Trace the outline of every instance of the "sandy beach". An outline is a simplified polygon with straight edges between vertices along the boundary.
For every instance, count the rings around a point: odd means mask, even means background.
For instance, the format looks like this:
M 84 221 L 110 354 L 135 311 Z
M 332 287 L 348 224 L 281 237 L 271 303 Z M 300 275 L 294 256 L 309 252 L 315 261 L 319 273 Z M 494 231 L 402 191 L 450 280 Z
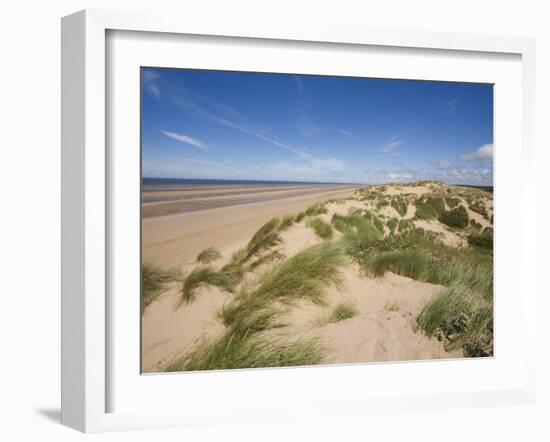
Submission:
M 169 214 L 155 215 L 144 210 L 142 225 L 142 260 L 164 269 L 178 269 L 180 278 L 166 283 L 144 310 L 142 318 L 142 371 L 149 373 L 170 370 L 222 368 L 232 368 L 231 363 L 214 362 L 207 352 L 216 353 L 219 345 L 227 349 L 242 345 L 245 359 L 260 352 L 312 343 L 300 361 L 322 364 L 456 358 L 474 354 L 468 343 L 462 344 L 455 337 L 447 338 L 443 329 L 427 332 L 420 329 L 427 305 L 449 292 L 445 278 L 435 279 L 427 266 L 422 274 L 409 265 L 393 264 L 381 272 L 372 267 L 401 252 L 404 260 L 416 249 L 415 241 L 444 252 L 443 261 L 458 258 L 457 265 L 468 263 L 473 253 L 486 266 L 485 254 L 470 246 L 471 238 L 492 227 L 492 197 L 488 192 L 450 187 L 437 182 L 412 185 L 359 187 L 347 185 L 223 186 L 186 189 L 178 188 L 148 189 L 143 192 L 143 207 L 170 206 Z M 334 266 L 317 275 L 323 287 L 306 281 L 304 296 L 293 299 L 294 293 L 303 293 L 299 280 L 288 293 L 280 293 L 277 278 L 274 293 L 281 298 L 267 298 L 247 313 L 252 329 L 261 319 L 251 319 L 261 311 L 269 312 L 274 323 L 235 341 L 236 327 L 228 312 L 251 309 L 273 273 L 282 280 L 288 277 L 298 280 L 334 258 Z M 360 245 L 358 224 L 380 236 L 372 244 L 381 244 L 381 251 L 359 258 L 354 253 L 354 241 Z M 209 271 L 213 282 L 197 283 L 188 301 L 182 302 L 183 288 L 200 271 Z M 440 221 L 456 207 L 460 207 L 469 221 L 468 226 L 457 228 Z M 231 287 L 222 285 L 219 279 L 237 265 L 243 272 Z M 399 245 L 383 246 L 395 236 L 413 239 L 412 248 L 398 253 Z M 246 253 L 261 232 L 264 237 L 275 236 L 269 246 Z M 475 340 L 480 355 L 492 351 L 492 343 L 476 335 Z M 198 263 L 197 255 L 211 247 L 216 251 L 210 263 Z M 308 292 L 318 290 L 323 301 L 313 301 Z M 303 273 L 292 276 L 293 266 L 304 265 Z M 331 234 L 324 235 L 315 223 L 325 227 Z M 315 253 L 325 253 L 317 265 Z M 271 343 L 258 351 L 261 340 Z M 241 362 L 263 366 L 266 362 Z M 304 365 L 290 361 L 287 365 Z M 288 223 L 282 221 L 287 214 Z
M 333 198 L 349 197 L 358 186 L 340 185 L 259 186 L 251 185 L 184 189 L 170 188 L 143 192 L 142 251 L 142 261 L 151 261 L 164 266 L 178 266 L 193 261 L 199 252 L 207 247 L 214 246 L 223 253 L 243 246 L 260 226 L 273 217 L 300 212 L 315 203 Z M 163 206 L 170 206 L 178 213 L 161 216 L 148 216 L 152 200 Z M 174 197 L 178 201 L 168 202 Z M 180 211 L 182 207 L 186 208 L 184 212 Z

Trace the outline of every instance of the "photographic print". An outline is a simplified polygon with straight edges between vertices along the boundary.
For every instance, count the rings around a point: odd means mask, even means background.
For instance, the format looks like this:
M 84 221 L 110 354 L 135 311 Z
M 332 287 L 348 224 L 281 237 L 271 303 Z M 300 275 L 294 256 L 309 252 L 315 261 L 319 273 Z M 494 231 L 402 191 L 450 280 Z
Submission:
M 141 67 L 141 370 L 147 373 L 489 357 L 493 356 L 493 84 Z

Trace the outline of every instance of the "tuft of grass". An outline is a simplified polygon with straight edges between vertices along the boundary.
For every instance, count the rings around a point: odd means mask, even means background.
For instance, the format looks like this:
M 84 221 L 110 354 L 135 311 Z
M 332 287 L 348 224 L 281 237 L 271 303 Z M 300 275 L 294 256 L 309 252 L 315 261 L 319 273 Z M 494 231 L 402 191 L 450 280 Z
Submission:
M 306 215 L 305 216 L 305 212 L 301 211 L 303 212 L 299 212 L 295 217 L 295 222 L 298 223 L 302 221 Z
M 376 207 L 379 211 L 382 208 L 390 205 L 390 203 L 387 199 L 383 198 L 376 200 Z
M 295 216 L 291 214 L 283 217 L 279 225 L 279 231 L 283 231 L 287 229 L 293 225 L 295 221 Z
M 416 201 L 416 211 L 415 218 L 424 220 L 436 219 L 445 211 L 444 200 L 440 197 L 424 197 Z
M 401 217 L 405 216 L 407 212 L 408 206 L 408 202 L 403 199 L 399 197 L 394 197 L 391 201 L 391 205 L 398 213 Z
M 473 211 L 480 214 L 485 217 L 488 217 L 488 213 L 484 203 L 481 200 L 477 200 L 469 204 L 469 208 Z
M 463 229 L 467 227 L 469 223 L 469 217 L 467 212 L 464 206 L 460 205 L 460 206 L 452 210 L 441 213 L 439 217 L 439 221 L 445 224 L 450 227 L 461 229 Z
M 141 311 L 144 312 L 145 308 L 159 296 L 165 288 L 166 284 L 173 281 L 175 276 L 173 272 L 167 271 L 151 263 L 147 262 L 142 264 L 141 271 Z
M 319 340 L 315 338 L 286 342 L 279 338 L 268 337 L 260 335 L 254 335 L 247 337 L 238 336 L 230 331 L 211 342 L 204 344 L 189 354 L 180 357 L 172 361 L 163 371 L 167 372 L 228 369 L 277 367 L 290 366 L 302 366 L 318 364 L 322 360 L 323 350 Z
M 339 322 L 344 320 L 349 319 L 357 315 L 359 312 L 357 308 L 353 303 L 349 302 L 345 302 L 337 305 L 331 313 L 328 318 L 328 322 L 331 323 Z
M 221 258 L 221 254 L 217 249 L 213 247 L 209 247 L 198 254 L 196 260 L 199 263 L 204 264 L 208 264 Z
M 325 305 L 325 288 L 330 285 L 341 286 L 342 282 L 339 268 L 346 262 L 342 247 L 338 243 L 328 242 L 323 242 L 299 253 L 277 265 L 263 275 L 254 290 L 243 290 L 224 307 L 221 318 L 225 325 L 234 327 L 247 334 L 256 322 L 266 322 L 266 315 L 270 326 L 272 320 L 281 312 L 272 305 L 293 305 L 300 300 L 304 300 L 320 305 Z
M 390 230 L 390 233 L 393 234 L 395 233 L 398 225 L 398 220 L 395 218 L 391 218 L 387 221 L 387 225 Z
M 333 230 L 331 226 L 323 221 L 323 220 L 317 217 L 316 218 L 312 218 L 307 221 L 307 226 L 313 229 L 317 236 L 323 239 L 328 239 L 332 238 L 333 234 Z
M 458 198 L 454 197 L 447 197 L 446 196 L 445 201 L 448 207 L 452 209 L 458 207 L 458 206 L 461 202 L 462 201 Z M 449 191 L 451 190 L 449 189 L 448 189 Z
M 376 277 L 383 276 L 388 271 L 415 279 L 419 279 L 423 274 L 426 268 L 426 261 L 423 255 L 418 250 L 399 250 L 373 254 L 363 263 L 363 268 L 370 274 Z
M 478 247 L 482 249 L 493 251 L 493 235 L 491 230 L 485 229 L 482 233 L 478 234 L 472 234 L 468 236 L 468 242 L 470 245 Z
M 326 214 L 328 211 L 324 204 L 322 203 L 316 203 L 311 206 L 305 211 L 305 216 L 316 216 L 322 214 Z
M 180 292 L 181 296 L 176 306 L 177 309 L 184 303 L 191 303 L 195 298 L 197 289 L 204 286 L 215 286 L 221 289 L 229 292 L 233 291 L 233 285 L 230 276 L 226 273 L 214 270 L 211 266 L 205 266 L 203 267 L 197 267 L 185 277 L 181 284 Z
M 429 336 L 434 336 L 443 341 L 446 350 L 462 349 L 466 357 L 484 357 L 493 355 L 493 305 L 492 296 L 488 299 L 476 292 L 472 292 L 469 287 L 460 280 L 456 280 L 452 285 L 431 299 L 425 306 L 417 318 L 417 325 Z
M 399 303 L 397 301 L 393 301 L 391 302 L 389 301 L 385 303 L 384 308 L 386 311 L 395 312 L 399 311 L 401 307 Z
M 273 218 L 262 226 L 254 235 L 246 247 L 247 251 L 245 260 L 248 260 L 249 258 L 273 247 L 281 242 L 281 237 L 279 236 L 278 229 L 280 222 L 279 218 Z

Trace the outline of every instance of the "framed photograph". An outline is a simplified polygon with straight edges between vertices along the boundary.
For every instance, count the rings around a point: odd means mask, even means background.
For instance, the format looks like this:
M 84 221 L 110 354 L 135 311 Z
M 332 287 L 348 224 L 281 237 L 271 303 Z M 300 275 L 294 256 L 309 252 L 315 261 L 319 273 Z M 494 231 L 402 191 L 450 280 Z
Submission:
M 536 290 L 534 272 L 535 247 L 534 178 L 530 173 L 534 153 L 534 43 L 531 39 L 416 32 L 396 32 L 322 25 L 303 28 L 272 24 L 187 22 L 166 17 L 103 11 L 85 11 L 63 18 L 62 359 L 62 422 L 85 432 L 418 410 L 533 402 L 536 386 L 532 362 Z

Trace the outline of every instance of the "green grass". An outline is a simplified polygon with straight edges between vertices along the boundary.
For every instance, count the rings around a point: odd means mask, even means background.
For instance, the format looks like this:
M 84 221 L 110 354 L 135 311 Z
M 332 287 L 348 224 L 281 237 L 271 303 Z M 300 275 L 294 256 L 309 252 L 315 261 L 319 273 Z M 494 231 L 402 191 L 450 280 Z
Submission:
M 277 245 L 281 242 L 281 238 L 279 234 L 279 228 L 280 222 L 279 218 L 273 218 L 262 226 L 254 235 L 246 247 L 247 252 L 246 255 L 246 260 L 267 250 Z
M 473 246 L 478 247 L 482 249 L 493 251 L 493 236 L 492 231 L 485 229 L 482 233 L 476 234 L 472 234 L 468 236 L 468 243 Z
M 334 323 L 349 319 L 357 315 L 359 312 L 357 308 L 353 303 L 349 302 L 345 302 L 337 305 L 333 310 L 328 318 L 328 323 Z
M 478 213 L 487 218 L 488 217 L 488 213 L 484 203 L 479 200 L 475 200 L 477 201 L 472 202 L 469 206 L 470 209 L 475 212 Z
M 295 216 L 290 214 L 283 217 L 279 225 L 279 231 L 283 231 L 287 229 L 293 225 L 295 221 Z
M 395 218 L 391 218 L 387 221 L 387 225 L 390 230 L 390 233 L 393 235 L 395 233 L 398 226 L 398 220 Z
M 277 265 L 261 276 L 259 281 L 253 289 L 240 291 L 229 303 L 225 305 L 221 315 L 222 320 L 226 326 L 234 327 L 244 333 L 248 333 L 250 328 L 255 329 L 258 323 L 265 324 L 267 328 L 272 327 L 272 322 L 282 311 L 277 307 L 283 305 L 290 306 L 302 299 L 320 305 L 325 305 L 325 290 L 327 286 L 332 285 L 341 286 L 342 282 L 339 269 L 345 261 L 342 247 L 338 243 L 322 242 L 299 253 Z
M 199 263 L 204 264 L 208 264 L 221 258 L 221 254 L 217 249 L 213 247 L 209 247 L 198 254 L 196 260 Z
M 462 205 L 458 207 L 449 211 L 443 212 L 439 217 L 439 221 L 446 225 L 450 227 L 461 229 L 468 227 L 469 221 L 469 217 L 467 211 Z
M 166 287 L 166 285 L 174 280 L 174 272 L 164 270 L 154 264 L 146 262 L 142 264 L 141 273 L 141 311 L 144 312 L 145 308 L 159 296 Z
M 459 198 L 453 197 L 447 197 L 446 196 L 445 201 L 448 207 L 452 209 L 458 207 L 459 204 L 460 206 L 461 201 Z
M 440 197 L 423 197 L 416 201 L 416 211 L 415 218 L 423 220 L 436 219 L 445 211 L 444 200 Z
M 401 217 L 405 216 L 407 212 L 408 205 L 407 201 L 399 197 L 393 197 L 391 201 L 391 205 L 398 213 Z
M 492 292 L 490 297 L 471 290 L 467 283 L 457 278 L 453 284 L 431 299 L 425 306 L 417 318 L 417 323 L 427 336 L 434 336 L 443 341 L 446 351 L 461 349 L 466 357 L 480 357 L 493 355 L 493 309 Z M 492 273 L 487 274 L 486 278 L 492 277 Z
M 305 211 L 305 216 L 316 216 L 321 214 L 325 214 L 329 211 L 328 210 L 323 203 L 316 203 L 311 206 Z
M 330 224 L 328 224 L 321 219 L 317 217 L 316 218 L 312 218 L 307 221 L 307 226 L 313 229 L 317 236 L 323 239 L 329 239 L 333 237 L 333 230 Z
M 233 288 L 232 280 L 228 274 L 224 272 L 215 270 L 209 266 L 205 266 L 201 267 L 197 267 L 184 278 L 181 284 L 180 293 L 180 298 L 176 306 L 177 309 L 184 303 L 190 303 L 195 299 L 197 289 L 206 286 L 215 286 L 223 290 L 231 292 Z
M 318 339 L 306 339 L 293 342 L 285 341 L 280 338 L 268 337 L 261 335 L 254 335 L 247 337 L 238 336 L 228 331 L 221 337 L 203 345 L 189 354 L 174 360 L 163 370 L 169 372 L 207 370 L 277 367 L 290 366 L 304 366 L 317 364 L 322 360 L 323 349 Z
M 390 205 L 390 203 L 387 199 L 383 198 L 376 200 L 376 207 L 379 211 L 382 208 Z

